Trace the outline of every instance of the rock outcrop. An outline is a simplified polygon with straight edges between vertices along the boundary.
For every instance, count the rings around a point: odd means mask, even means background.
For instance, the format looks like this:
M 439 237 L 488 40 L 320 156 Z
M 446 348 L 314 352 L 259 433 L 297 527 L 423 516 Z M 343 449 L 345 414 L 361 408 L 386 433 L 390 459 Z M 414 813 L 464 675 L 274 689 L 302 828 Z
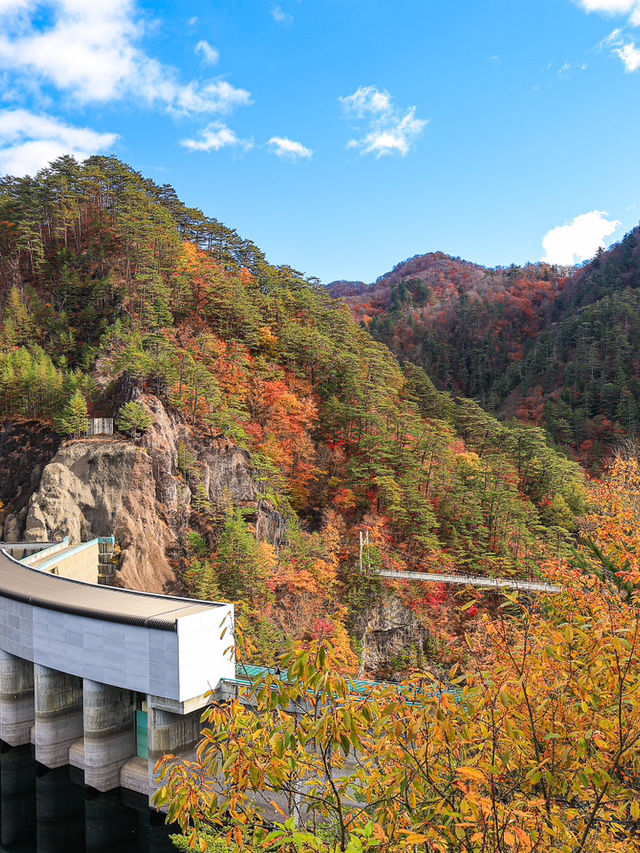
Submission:
M 366 614 L 366 620 L 362 628 L 361 641 L 362 647 L 360 675 L 381 679 L 393 679 L 406 670 L 412 656 L 417 663 L 428 651 L 430 636 L 428 630 L 417 617 L 396 595 L 390 594 L 383 597 Z
M 268 502 L 261 500 L 248 453 L 222 437 L 206 440 L 168 410 L 157 397 L 138 397 L 153 418 L 153 426 L 136 442 L 117 437 L 97 437 L 65 442 L 44 468 L 21 518 L 13 518 L 14 537 L 31 541 L 56 540 L 68 535 L 73 543 L 104 535 L 114 534 L 121 551 L 118 579 L 124 586 L 151 592 L 177 592 L 175 565 L 180 553 L 181 537 L 189 526 L 194 501 L 205 500 L 215 507 L 239 506 L 253 511 L 257 536 L 279 547 L 285 536 L 285 520 Z
M 122 552 L 119 578 L 125 586 L 148 591 L 168 591 L 175 575 L 166 553 L 177 544 L 176 537 L 157 502 L 152 459 L 143 449 L 120 439 L 86 439 L 65 444 L 43 471 L 38 491 L 32 496 L 25 525 L 25 539 L 29 541 L 56 540 L 68 535 L 72 542 L 80 542 L 102 535 L 114 534 Z

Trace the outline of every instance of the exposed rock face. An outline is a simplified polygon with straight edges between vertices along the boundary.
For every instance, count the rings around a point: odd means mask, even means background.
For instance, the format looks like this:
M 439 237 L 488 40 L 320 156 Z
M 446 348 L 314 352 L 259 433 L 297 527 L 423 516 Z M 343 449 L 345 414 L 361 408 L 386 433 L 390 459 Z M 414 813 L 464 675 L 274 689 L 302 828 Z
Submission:
M 407 668 L 408 658 L 412 655 L 419 657 L 428 651 L 429 631 L 396 595 L 386 596 L 367 613 L 362 640 L 361 676 L 367 675 L 375 678 L 392 679 Z
M 205 440 L 167 410 L 158 398 L 146 396 L 139 398 L 153 417 L 153 425 L 138 443 L 119 438 L 88 438 L 65 443 L 42 471 L 37 491 L 32 494 L 22 529 L 13 531 L 30 541 L 58 539 L 68 535 L 73 543 L 104 535 L 114 534 L 122 551 L 118 578 L 124 586 L 147 591 L 176 592 L 176 576 L 170 556 L 178 554 L 181 534 L 189 527 L 193 496 L 197 493 L 215 505 L 255 509 L 256 534 L 278 546 L 284 539 L 285 521 L 269 503 L 260 501 L 248 454 L 224 438 Z
M 38 490 L 32 497 L 25 525 L 25 538 L 30 541 L 56 540 L 68 535 L 73 543 L 113 533 L 122 549 L 120 580 L 125 586 L 150 591 L 169 591 L 174 573 L 167 557 L 167 550 L 176 543 L 175 535 L 166 522 L 156 502 L 152 460 L 144 450 L 122 440 L 87 439 L 66 444 L 44 469 Z

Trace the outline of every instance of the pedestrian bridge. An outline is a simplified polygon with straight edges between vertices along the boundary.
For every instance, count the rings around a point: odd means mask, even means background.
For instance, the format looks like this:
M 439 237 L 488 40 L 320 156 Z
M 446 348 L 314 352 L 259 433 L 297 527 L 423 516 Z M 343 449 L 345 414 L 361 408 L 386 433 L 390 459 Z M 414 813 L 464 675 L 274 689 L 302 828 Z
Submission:
M 33 743 L 36 760 L 51 769 L 68 764 L 83 769 L 86 784 L 102 792 L 121 786 L 149 795 L 153 790 L 153 765 L 165 752 L 188 754 L 199 738 L 201 710 L 222 679 L 235 677 L 235 662 L 232 648 L 233 606 L 138 592 L 97 584 L 100 555 L 109 552 L 110 537 L 75 546 L 64 543 L 16 543 L 0 545 L 0 739 L 13 746 Z

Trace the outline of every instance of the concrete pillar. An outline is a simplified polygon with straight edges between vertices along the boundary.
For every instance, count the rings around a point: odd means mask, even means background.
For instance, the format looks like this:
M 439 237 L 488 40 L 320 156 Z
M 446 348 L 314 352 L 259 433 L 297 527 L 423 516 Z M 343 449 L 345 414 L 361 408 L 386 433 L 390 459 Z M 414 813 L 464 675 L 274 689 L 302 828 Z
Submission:
M 35 759 L 49 768 L 64 766 L 68 763 L 69 747 L 83 735 L 82 679 L 36 664 L 34 668 L 35 696 Z
M 155 783 L 153 770 L 156 763 L 163 755 L 168 754 L 178 755 L 182 758 L 189 758 L 193 757 L 196 745 L 200 737 L 202 709 L 182 715 L 155 708 L 151 706 L 148 711 L 148 745 L 149 781 L 150 791 L 155 791 Z
M 119 787 L 121 767 L 136 753 L 135 724 L 135 708 L 130 691 L 84 679 L 83 686 L 84 756 L 85 784 L 103 792 Z
M 34 687 L 33 664 L 0 649 L 0 739 L 12 746 L 20 746 L 30 743 L 30 732 L 35 719 L 34 700 Z
M 202 710 L 198 710 L 189 714 L 181 715 L 150 707 L 148 713 L 148 736 L 149 760 L 152 765 L 165 754 L 169 753 L 187 757 L 193 753 L 200 736 Z

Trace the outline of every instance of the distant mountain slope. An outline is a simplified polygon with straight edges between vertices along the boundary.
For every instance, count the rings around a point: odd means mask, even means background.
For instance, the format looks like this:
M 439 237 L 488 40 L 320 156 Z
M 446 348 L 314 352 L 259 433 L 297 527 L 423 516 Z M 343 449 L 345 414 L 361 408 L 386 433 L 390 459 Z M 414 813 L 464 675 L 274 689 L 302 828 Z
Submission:
M 613 248 L 602 252 L 580 271 L 541 264 L 506 268 L 488 269 L 441 254 L 427 254 L 403 262 L 372 285 L 358 286 L 339 283 L 328 286 L 333 295 L 345 298 L 357 320 L 365 324 L 375 338 L 386 343 L 400 359 L 424 367 L 439 388 L 475 398 L 490 410 L 545 426 L 558 443 L 573 448 L 588 466 L 599 462 L 622 437 L 640 432 L 640 372 L 637 353 L 640 331 L 640 229 L 635 229 Z
M 341 282 L 328 285 L 333 296 L 345 298 L 356 320 L 366 325 L 373 336 L 388 345 L 400 359 L 411 361 L 424 367 L 439 387 L 473 397 L 489 408 L 496 408 L 500 401 L 494 389 L 496 380 L 514 363 L 522 360 L 527 345 L 534 341 L 548 322 L 551 308 L 567 281 L 562 270 L 546 265 L 490 269 L 439 253 L 433 253 L 406 260 L 371 285 Z
M 640 429 L 640 228 L 636 228 L 611 250 L 599 252 L 592 262 L 571 277 L 551 309 L 550 320 L 528 351 L 521 364 L 512 366 L 500 383 L 503 413 L 516 413 L 525 420 L 544 424 L 557 442 L 575 447 L 582 461 L 591 467 L 625 437 L 636 437 Z

